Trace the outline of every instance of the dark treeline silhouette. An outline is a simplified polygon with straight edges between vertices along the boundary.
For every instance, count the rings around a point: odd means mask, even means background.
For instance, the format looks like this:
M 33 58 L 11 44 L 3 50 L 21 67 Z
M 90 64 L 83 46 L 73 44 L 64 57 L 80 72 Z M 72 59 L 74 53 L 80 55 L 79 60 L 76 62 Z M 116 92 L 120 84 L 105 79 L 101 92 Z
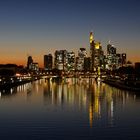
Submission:
M 7 69 L 1 69 L 0 72 L 0 76 L 14 76 L 15 72 L 13 70 Z
M 8 76 L 13 76 L 17 73 L 19 73 L 24 74 L 22 73 L 27 73 L 27 70 L 22 66 L 18 66 L 15 64 L 0 64 L 0 76 L 5 76 L 3 77 Z

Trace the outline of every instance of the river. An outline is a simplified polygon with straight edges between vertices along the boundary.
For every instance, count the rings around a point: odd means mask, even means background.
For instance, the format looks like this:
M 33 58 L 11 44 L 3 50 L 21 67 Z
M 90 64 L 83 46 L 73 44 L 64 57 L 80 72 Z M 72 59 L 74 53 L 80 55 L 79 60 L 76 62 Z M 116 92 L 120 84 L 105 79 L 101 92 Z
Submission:
M 5 140 L 10 139 L 29 140 L 39 140 L 68 139 L 72 140 L 103 139 L 140 139 L 140 93 L 136 93 L 122 90 L 115 88 L 101 82 L 97 82 L 91 78 L 75 79 L 77 78 L 70 78 L 60 81 L 52 81 L 51 79 L 47 80 L 43 79 L 6 90 L 2 90 L 0 93 L 0 139 Z

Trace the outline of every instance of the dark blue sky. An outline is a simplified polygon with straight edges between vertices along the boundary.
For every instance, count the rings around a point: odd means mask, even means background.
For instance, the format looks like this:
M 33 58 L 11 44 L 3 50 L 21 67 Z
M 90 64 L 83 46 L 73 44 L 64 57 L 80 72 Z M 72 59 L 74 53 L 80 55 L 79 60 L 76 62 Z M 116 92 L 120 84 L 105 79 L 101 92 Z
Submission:
M 35 58 L 39 61 L 42 61 L 42 56 L 47 53 L 52 52 L 56 49 L 61 49 L 76 50 L 81 47 L 87 47 L 88 50 L 89 42 L 89 31 L 94 31 L 95 39 L 101 41 L 102 45 L 105 51 L 108 40 L 111 40 L 112 42 L 117 48 L 120 53 L 122 51 L 127 53 L 129 58 L 137 62 L 140 58 L 138 53 L 140 50 L 139 43 L 140 45 L 140 27 L 140 0 L 5 0 L 0 2 L 0 43 L 1 55 L 9 56 L 10 55 L 13 61 L 16 61 L 15 53 L 22 55 L 21 62 L 25 60 L 26 54 L 30 54 L 37 57 Z M 3 60 L 0 61 L 3 62 Z

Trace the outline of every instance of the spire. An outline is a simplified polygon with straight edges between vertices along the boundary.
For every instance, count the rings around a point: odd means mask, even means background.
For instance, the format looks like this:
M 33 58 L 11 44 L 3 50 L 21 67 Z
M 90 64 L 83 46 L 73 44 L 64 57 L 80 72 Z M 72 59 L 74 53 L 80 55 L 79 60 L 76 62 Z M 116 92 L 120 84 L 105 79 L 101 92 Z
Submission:
M 94 41 L 93 32 L 90 32 L 90 44 Z

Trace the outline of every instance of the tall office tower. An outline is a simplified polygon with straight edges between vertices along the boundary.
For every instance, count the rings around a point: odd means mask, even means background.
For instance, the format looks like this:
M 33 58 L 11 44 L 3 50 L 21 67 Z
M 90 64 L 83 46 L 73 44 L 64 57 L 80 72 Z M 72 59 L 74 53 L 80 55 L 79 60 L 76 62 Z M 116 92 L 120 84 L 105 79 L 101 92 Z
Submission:
M 27 65 L 27 69 L 30 70 L 32 69 L 32 65 L 33 61 L 32 56 L 28 56 Z
M 81 58 L 87 57 L 87 53 L 86 48 L 80 48 L 78 52 L 78 56 Z
M 121 54 L 118 54 L 117 52 L 116 57 L 116 69 L 119 69 L 122 65 L 122 58 Z
M 116 54 L 116 47 L 115 49 L 114 45 L 110 44 L 110 41 L 109 44 L 107 46 L 107 53 L 108 55 L 112 54 Z
M 99 76 L 100 74 L 100 70 L 105 70 L 105 58 L 104 51 L 103 50 L 100 42 L 95 42 L 94 55 L 94 70 Z
M 87 57 L 87 53 L 85 48 L 80 48 L 78 52 L 78 57 L 76 59 L 76 69 L 80 71 L 84 70 L 84 58 Z
M 75 54 L 72 50 L 71 52 L 67 52 L 67 57 L 66 62 L 67 60 L 66 64 L 67 62 L 67 69 L 68 71 L 72 71 L 75 70 Z
M 126 61 L 127 57 L 126 59 L 126 53 L 122 53 L 122 66 L 125 66 L 126 65 Z
M 53 59 L 52 54 L 47 54 L 49 55 L 44 55 L 44 69 L 47 70 L 52 70 L 53 63 Z
M 100 42 L 96 42 L 95 45 L 95 49 L 94 53 L 95 51 L 94 58 L 95 56 L 94 61 L 94 68 L 97 70 L 99 66 L 100 68 L 104 66 L 102 66 L 104 63 L 104 53 L 102 49 L 101 43 Z
M 56 69 L 66 71 L 67 69 L 67 51 L 65 50 L 56 50 L 55 53 L 55 62 L 54 60 L 55 67 Z
M 91 71 L 97 72 L 99 68 L 100 69 L 104 69 L 105 67 L 105 58 L 104 53 L 102 49 L 101 43 L 99 42 L 95 42 L 93 35 L 92 31 L 91 33 L 90 31 L 90 50 L 91 60 L 91 64 L 90 68 L 91 66 Z
M 94 71 L 94 65 L 95 55 L 94 50 L 95 52 L 95 44 L 93 34 L 94 33 L 90 32 L 90 48 L 91 62 L 91 66 L 90 67 L 91 71 Z
M 107 63 L 106 67 L 108 70 L 112 70 L 116 69 L 116 64 L 117 60 L 116 55 L 116 49 L 111 43 L 110 45 L 110 41 L 109 44 L 107 46 Z

